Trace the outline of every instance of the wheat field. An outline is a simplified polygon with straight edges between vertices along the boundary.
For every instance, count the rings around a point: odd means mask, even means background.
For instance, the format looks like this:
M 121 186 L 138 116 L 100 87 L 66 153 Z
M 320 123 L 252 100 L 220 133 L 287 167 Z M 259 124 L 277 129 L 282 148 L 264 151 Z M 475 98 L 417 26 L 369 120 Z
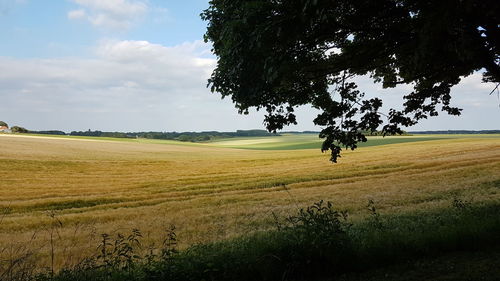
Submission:
M 159 242 L 162 231 L 174 224 L 181 248 L 192 244 L 223 239 L 273 227 L 273 214 L 283 216 L 319 200 L 331 200 L 338 208 L 348 210 L 354 221 L 368 214 L 367 202 L 372 199 L 381 213 L 408 212 L 449 206 L 454 197 L 477 203 L 500 200 L 500 136 L 457 137 L 359 148 L 355 151 L 346 151 L 338 164 L 329 164 L 327 155 L 316 149 L 278 150 L 237 149 L 208 144 L 177 145 L 173 142 L 145 142 L 12 136 L 2 135 L 0 139 L 0 258 L 5 260 L 30 249 L 36 249 L 38 260 L 47 262 L 51 246 L 55 246 L 55 262 L 58 268 L 73 263 L 94 251 L 101 233 L 127 232 L 134 228 L 140 229 L 145 240 L 152 245 Z M 244 145 L 244 140 L 239 143 L 225 143 L 232 145 Z M 255 145 L 255 141 L 248 140 L 248 145 Z

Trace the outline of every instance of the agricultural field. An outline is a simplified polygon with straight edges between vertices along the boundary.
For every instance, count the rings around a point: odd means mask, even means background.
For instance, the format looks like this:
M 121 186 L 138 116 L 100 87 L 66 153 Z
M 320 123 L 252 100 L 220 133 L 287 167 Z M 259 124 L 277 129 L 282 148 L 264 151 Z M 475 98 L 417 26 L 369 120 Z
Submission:
M 216 141 L 210 144 L 220 147 L 263 150 L 287 150 L 310 149 L 317 149 L 321 147 L 322 141 L 317 134 L 285 134 L 279 137 L 243 138 L 235 138 Z M 359 147 L 364 147 L 384 145 L 400 143 L 414 142 L 445 139 L 461 137 L 471 137 L 471 135 L 449 136 L 451 135 L 418 135 L 414 136 L 393 136 L 389 137 L 375 136 L 368 137 L 368 142 L 358 144 Z M 496 138 L 499 136 L 494 136 L 492 137 Z
M 288 135 L 276 137 L 220 140 L 204 144 L 181 143 L 170 141 L 128 140 L 0 135 L 0 261 L 34 249 L 41 266 L 61 268 L 70 265 L 95 251 L 102 233 L 127 233 L 134 229 L 140 229 L 144 240 L 144 248 L 161 242 L 162 232 L 174 225 L 180 248 L 194 244 L 223 240 L 258 231 L 274 228 L 274 216 L 284 216 L 320 200 L 332 201 L 338 209 L 348 210 L 352 221 L 361 220 L 371 214 L 366 205 L 371 200 L 380 214 L 401 214 L 449 207 L 455 201 L 483 204 L 500 202 L 500 135 L 372 137 L 366 144 L 357 150 L 344 152 L 338 164 L 330 164 L 328 155 L 320 152 L 320 141 L 315 135 Z

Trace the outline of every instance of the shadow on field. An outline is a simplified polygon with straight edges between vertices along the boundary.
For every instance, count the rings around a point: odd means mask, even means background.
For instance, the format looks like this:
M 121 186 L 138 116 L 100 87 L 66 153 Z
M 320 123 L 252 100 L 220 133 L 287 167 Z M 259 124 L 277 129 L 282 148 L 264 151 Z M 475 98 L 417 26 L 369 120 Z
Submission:
M 95 253 L 56 273 L 53 268 L 36 268 L 36 249 L 26 249 L 25 254 L 0 263 L 0 279 L 8 281 L 21 280 L 219 280 L 429 280 L 495 280 L 499 267 L 493 264 L 500 262 L 500 248 L 498 241 L 500 234 L 500 204 L 475 204 L 455 197 L 449 208 L 430 211 L 422 211 L 398 215 L 379 215 L 374 202 L 370 201 L 367 207 L 371 214 L 367 219 L 354 223 L 350 221 L 347 212 L 335 209 L 332 203 L 320 201 L 288 217 L 274 216 L 275 229 L 267 232 L 258 232 L 226 241 L 194 245 L 185 250 L 178 251 L 175 227 L 167 226 L 162 240 L 156 245 L 142 245 L 142 233 L 136 229 L 126 233 L 101 234 Z M 54 215 L 54 224 L 48 228 L 50 235 L 49 246 L 54 247 L 59 222 Z

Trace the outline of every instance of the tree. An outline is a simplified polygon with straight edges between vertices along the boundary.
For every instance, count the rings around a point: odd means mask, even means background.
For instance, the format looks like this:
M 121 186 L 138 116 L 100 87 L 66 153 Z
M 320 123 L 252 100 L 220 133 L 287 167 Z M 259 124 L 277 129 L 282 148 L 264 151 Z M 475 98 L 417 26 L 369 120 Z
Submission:
M 8 124 L 3 121 L 0 121 L 0 127 L 4 126 L 7 127 L 8 127 Z
M 186 142 L 194 140 L 192 139 L 194 138 L 190 135 L 186 134 L 181 134 L 178 138 L 179 141 Z
M 15 133 L 28 133 L 28 130 L 22 127 L 17 126 L 13 126 L 11 129 L 12 132 Z
M 324 138 L 322 151 L 331 150 L 331 161 L 336 162 L 342 148 L 355 149 L 358 142 L 367 141 L 363 131 L 374 131 L 381 127 L 383 135 L 401 133 L 401 128 L 416 124 L 419 120 L 438 115 L 439 110 L 458 116 L 462 110 L 451 105 L 450 88 L 475 71 L 483 70 L 483 82 L 500 82 L 499 50 L 500 44 L 500 6 L 496 0 L 356 0 L 286 0 L 213 0 L 201 16 L 208 24 L 205 41 L 213 43 L 213 51 L 219 61 L 208 83 L 212 91 L 231 98 L 240 114 L 248 114 L 250 108 L 267 110 L 264 122 L 268 130 L 274 132 L 289 124 L 297 124 L 294 109 L 301 105 L 310 104 L 321 111 L 313 123 L 323 127 L 319 137 Z M 380 112 L 382 100 L 378 98 L 364 99 L 353 78 L 367 74 L 386 88 L 395 87 L 400 84 L 410 84 L 414 89 L 405 95 L 402 110 L 391 109 L 386 116 Z

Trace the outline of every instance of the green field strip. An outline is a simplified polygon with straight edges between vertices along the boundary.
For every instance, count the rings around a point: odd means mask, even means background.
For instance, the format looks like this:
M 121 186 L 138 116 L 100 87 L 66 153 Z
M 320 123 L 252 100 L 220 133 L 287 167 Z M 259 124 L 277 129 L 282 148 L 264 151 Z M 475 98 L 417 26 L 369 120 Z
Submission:
M 228 145 L 216 145 L 222 147 L 243 149 L 256 150 L 288 150 L 311 149 L 321 149 L 322 141 L 313 141 L 313 140 L 306 142 L 290 142 L 285 140 L 282 142 L 274 142 L 240 146 L 236 145 L 232 146 Z M 358 143 L 358 147 L 365 147 L 385 145 L 404 143 L 439 140 L 447 139 L 449 138 L 437 137 L 400 137 L 394 138 L 388 137 L 386 138 L 376 138 L 371 139 L 369 138 L 367 142 L 362 143 Z
M 260 150 L 289 150 L 312 149 L 320 149 L 323 141 L 319 138 L 317 134 L 285 134 L 277 136 L 265 137 L 240 137 L 221 139 L 205 142 L 185 142 L 174 140 L 131 138 L 96 137 L 86 136 L 52 135 L 30 134 L 17 134 L 20 136 L 26 136 L 56 139 L 98 141 L 102 141 L 109 142 L 113 141 L 135 143 L 172 145 L 206 147 L 231 148 L 237 149 Z M 483 138 L 488 139 L 497 138 L 500 140 L 500 134 L 459 134 L 440 134 L 438 135 L 422 135 L 400 136 L 392 136 L 384 137 L 378 136 L 372 137 L 368 136 L 368 141 L 363 143 L 358 143 L 358 147 L 365 147 L 404 143 L 449 139 L 469 138 L 474 139 Z

